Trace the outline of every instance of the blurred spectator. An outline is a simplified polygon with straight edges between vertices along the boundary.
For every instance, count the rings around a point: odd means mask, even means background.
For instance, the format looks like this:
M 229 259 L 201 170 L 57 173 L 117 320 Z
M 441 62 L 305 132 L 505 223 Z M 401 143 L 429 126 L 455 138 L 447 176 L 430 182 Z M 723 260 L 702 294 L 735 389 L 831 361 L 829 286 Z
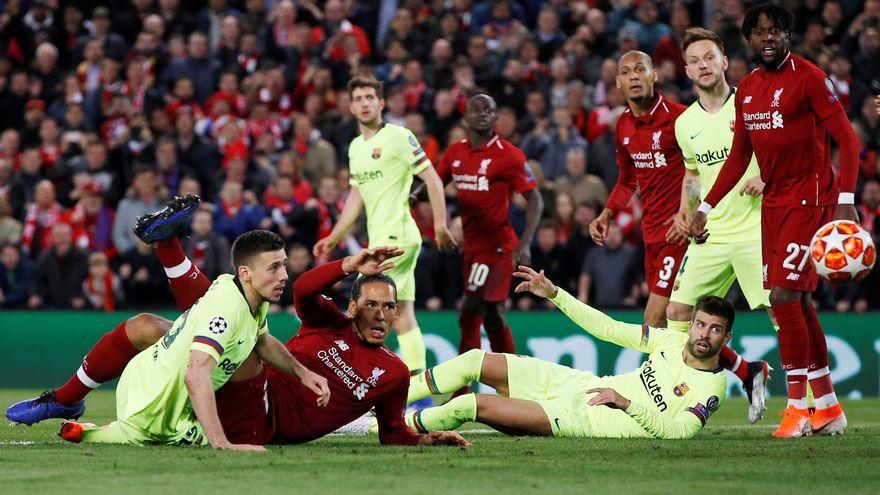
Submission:
M 880 184 L 875 180 L 871 180 L 864 183 L 861 194 L 861 203 L 859 209 L 859 214 L 861 221 L 861 225 L 877 239 L 880 234 Z
M 546 121 L 539 122 L 535 129 L 523 138 L 522 147 L 523 151 L 528 158 L 536 160 L 540 165 L 543 176 L 548 180 L 554 180 L 567 174 L 565 162 L 568 151 L 577 148 L 587 152 L 588 146 L 587 142 L 572 124 L 572 118 L 568 109 L 563 107 L 553 109 L 552 128 L 550 123 Z
M 653 56 L 655 66 L 659 67 L 668 62 L 672 63 L 675 67 L 676 83 L 680 85 L 686 81 L 685 65 L 681 48 L 681 43 L 686 31 L 691 25 L 691 19 L 690 14 L 686 6 L 679 4 L 672 8 L 670 19 L 671 32 L 659 38 Z
M 22 256 L 19 247 L 15 244 L 3 244 L 0 248 L 0 305 L 4 309 L 21 309 L 25 307 L 29 297 L 35 276 L 35 268 L 30 259 Z
M 8 195 L 0 193 L 0 245 L 12 244 L 19 245 L 22 239 L 22 223 L 12 216 L 12 210 L 9 201 Z M 0 168 L 0 174 L 2 174 L 2 168 Z
M 135 245 L 119 256 L 119 266 L 117 272 L 124 288 L 125 298 L 133 307 L 147 308 L 173 304 L 164 268 L 159 260 L 155 255 L 151 246 L 135 238 Z
M 188 238 L 182 239 L 182 246 L 187 256 L 205 275 L 209 280 L 213 280 L 222 273 L 234 273 L 231 263 L 230 244 L 226 238 L 215 233 L 213 229 L 213 214 L 209 209 L 201 208 L 194 213 L 191 225 L 193 235 Z
M 28 307 L 35 309 L 39 308 L 54 309 L 82 309 L 87 305 L 82 290 L 82 284 L 88 274 L 88 252 L 77 247 L 72 244 L 72 228 L 66 223 L 56 223 L 51 230 L 52 242 L 52 247 L 41 253 L 37 261 L 35 282 L 28 300 Z
M 86 298 L 89 308 L 109 312 L 114 312 L 122 302 L 124 296 L 120 280 L 111 270 L 107 256 L 101 252 L 95 252 L 88 256 L 88 275 L 82 284 L 82 291 Z
M 440 153 L 440 145 L 436 138 L 428 132 L 423 115 L 416 113 L 409 113 L 405 119 L 405 127 L 412 131 L 429 160 L 433 163 L 439 163 Z
M 219 61 L 209 56 L 208 38 L 200 32 L 195 32 L 189 35 L 187 46 L 187 57 L 180 59 L 172 60 L 161 74 L 161 81 L 170 88 L 180 77 L 188 77 L 192 81 L 195 98 L 200 104 L 206 102 L 215 90 L 219 73 L 222 68 Z M 164 0 L 168 2 L 177 0 Z
M 298 277 L 307 271 L 312 267 L 312 258 L 311 249 L 301 244 L 295 243 L 290 245 L 287 252 L 288 258 L 286 269 L 289 277 L 290 283 L 286 284 L 279 302 L 270 306 L 270 312 L 276 312 L 285 311 L 291 314 L 295 315 L 293 286 Z
M 630 246 L 623 243 L 623 237 L 620 229 L 617 225 L 612 223 L 604 246 L 595 247 L 587 254 L 582 266 L 578 284 L 578 299 L 597 307 L 608 307 L 633 306 L 637 303 L 638 285 L 636 276 L 638 262 L 637 257 L 638 253 Z
M 139 216 L 156 211 L 162 207 L 162 201 L 157 197 L 158 187 L 155 173 L 152 168 L 143 167 L 135 170 L 130 192 L 125 199 L 119 202 L 112 233 L 113 243 L 119 252 L 128 251 L 134 247 L 136 239 L 131 228 Z
M 115 256 L 116 250 L 112 240 L 115 213 L 112 208 L 105 206 L 100 185 L 88 179 L 81 187 L 80 199 L 73 208 L 66 211 L 62 216 L 61 221 L 70 224 L 73 230 L 73 243 L 79 248 L 103 253 L 107 256 Z
M 532 268 L 537 271 L 544 270 L 548 278 L 555 281 L 558 286 L 568 290 L 572 290 L 572 277 L 577 271 L 577 267 L 572 266 L 570 252 L 567 246 L 558 242 L 557 226 L 551 221 L 542 221 L 537 230 L 532 249 Z M 545 309 L 551 309 L 551 305 L 530 294 L 518 294 L 515 299 L 517 308 L 521 310 L 528 310 L 541 303 Z
M 337 155 L 336 150 L 331 143 L 324 139 L 320 131 L 316 129 L 311 118 L 303 114 L 299 114 L 294 117 L 293 141 L 292 146 L 297 160 L 302 161 L 302 174 L 312 185 L 316 186 L 321 177 L 335 173 L 337 165 Z
M 557 194 L 565 194 L 570 196 L 575 204 L 585 203 L 596 204 L 604 204 L 608 197 L 608 190 L 602 180 L 596 176 L 587 173 L 587 156 L 582 149 L 574 148 L 569 150 L 566 156 L 566 167 L 567 175 L 558 178 L 549 185 Z
M 251 230 L 262 228 L 263 222 L 266 218 L 266 213 L 263 207 L 245 201 L 241 182 L 231 181 L 225 181 L 220 191 L 219 200 L 214 209 L 214 231 L 223 236 L 231 243 L 238 236 Z
M 63 209 L 55 199 L 55 187 L 49 180 L 43 180 L 37 184 L 34 195 L 34 202 L 27 208 L 22 235 L 22 251 L 33 259 L 51 247 L 56 236 L 53 233 L 53 229 L 60 221 Z M 63 237 L 63 232 L 58 234 Z

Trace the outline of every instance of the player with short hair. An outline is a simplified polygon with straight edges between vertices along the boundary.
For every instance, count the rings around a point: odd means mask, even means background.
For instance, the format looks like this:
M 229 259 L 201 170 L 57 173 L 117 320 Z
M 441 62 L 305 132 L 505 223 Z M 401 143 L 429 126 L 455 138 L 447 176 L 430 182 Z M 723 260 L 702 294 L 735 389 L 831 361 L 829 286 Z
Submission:
M 348 82 L 348 92 L 351 99 L 350 111 L 357 118 L 360 134 L 349 145 L 350 182 L 351 189 L 339 218 L 329 235 L 316 243 L 313 250 L 315 257 L 327 255 L 341 240 L 359 217 L 362 207 L 366 209 L 369 246 L 395 245 L 404 250 L 403 258 L 395 261 L 395 267 L 387 275 L 394 279 L 398 288 L 399 316 L 394 325 L 403 358 L 412 373 L 424 369 L 426 361 L 424 342 L 414 313 L 415 285 L 414 273 L 421 245 L 421 235 L 410 211 L 409 202 L 413 176 L 417 175 L 426 185 L 434 219 L 434 227 L 437 245 L 442 250 L 454 248 L 455 242 L 447 227 L 443 185 L 414 134 L 406 128 L 383 122 L 382 113 L 385 103 L 382 83 L 373 78 L 357 76 Z
M 687 331 L 695 302 L 703 295 L 724 296 L 736 279 L 752 309 L 762 307 L 769 309 L 769 291 L 763 288 L 760 245 L 760 195 L 763 188 L 756 160 L 752 157 L 749 167 L 736 186 L 740 194 L 727 196 L 711 213 L 708 224 L 713 234 L 702 243 L 690 243 L 675 280 L 669 304 L 666 311 L 669 329 Z M 683 154 L 686 171 L 682 185 L 681 204 L 674 223 L 675 229 L 683 236 L 689 236 L 690 222 L 701 198 L 709 191 L 731 146 L 735 116 L 734 91 L 728 84 L 724 75 L 728 62 L 721 39 L 716 33 L 700 27 L 688 29 L 682 41 L 682 48 L 688 77 L 693 81 L 698 98 L 675 121 L 676 140 Z M 765 409 L 763 389 L 770 369 L 766 361 L 756 361 L 747 366 L 734 364 L 732 371 L 741 379 L 750 401 L 749 420 L 756 423 Z
M 504 319 L 504 303 L 509 292 L 515 264 L 530 264 L 529 244 L 540 219 L 543 202 L 525 156 L 516 146 L 500 137 L 493 129 L 497 117 L 495 100 L 486 93 L 477 93 L 468 99 L 464 116 L 468 137 L 451 145 L 444 152 L 436 171 L 444 183 L 455 182 L 464 235 L 462 247 L 462 274 L 465 281 L 464 298 L 459 319 L 461 334 L 459 354 L 481 347 L 480 325 L 484 325 L 492 350 L 496 352 L 515 353 L 515 347 L 511 332 Z M 509 205 L 513 193 L 523 194 L 527 201 L 526 222 L 522 235 L 518 238 L 509 221 Z
M 264 450 L 261 446 L 229 441 L 218 416 L 214 392 L 223 386 L 252 353 L 285 373 L 298 377 L 303 385 L 319 395 L 318 404 L 325 407 L 330 397 L 326 379 L 308 370 L 276 339 L 268 334 L 267 319 L 269 303 L 278 301 L 288 280 L 283 240 L 271 231 L 255 230 L 238 237 L 231 248 L 236 275 L 225 274 L 218 277 L 199 300 L 173 323 L 159 340 L 130 359 L 123 369 L 116 391 L 117 420 L 103 427 L 69 421 L 62 424 L 61 437 L 69 441 L 93 443 L 162 444 L 208 444 L 217 449 L 244 450 Z M 32 412 L 42 406 L 24 401 L 7 410 L 7 417 L 14 420 L 17 414 Z M 119 342 L 127 340 L 125 323 L 109 334 L 109 339 Z M 88 356 L 76 375 L 88 385 Z
M 810 260 L 809 244 L 812 236 L 820 226 L 833 219 L 857 220 L 854 197 L 858 168 L 859 147 L 857 138 L 835 93 L 833 83 L 818 67 L 791 52 L 789 46 L 794 16 L 789 10 L 775 3 L 760 3 L 747 9 L 741 31 L 754 52 L 758 68 L 742 79 L 735 97 L 735 128 L 732 148 L 713 186 L 698 209 L 691 224 L 691 233 L 701 239 L 705 238 L 708 214 L 735 186 L 747 169 L 754 152 L 764 183 L 762 214 L 762 251 L 765 287 L 770 289 L 770 302 L 779 326 L 778 336 L 782 363 L 788 382 L 788 406 L 774 437 L 798 437 L 814 433 L 839 434 L 845 431 L 847 422 L 836 396 L 829 372 L 827 347 L 823 330 L 812 303 L 811 295 L 819 280 Z M 831 137 L 840 147 L 840 194 L 831 167 Z M 815 397 L 815 413 L 808 412 L 806 398 L 808 381 Z
M 638 369 L 625 374 L 603 377 L 534 358 L 507 354 L 494 354 L 475 349 L 427 370 L 410 381 L 410 399 L 453 391 L 471 380 L 477 380 L 496 389 L 499 395 L 469 394 L 459 396 L 441 406 L 419 410 L 407 415 L 407 423 L 421 432 L 455 428 L 466 422 L 479 421 L 505 433 L 565 437 L 615 437 L 690 438 L 697 434 L 725 398 L 726 377 L 719 363 L 719 351 L 730 340 L 735 314 L 730 302 L 715 296 L 706 296 L 697 302 L 688 334 L 642 324 L 622 324 L 581 302 L 555 285 L 542 273 L 521 265 L 515 276 L 524 279 L 516 288 L 517 293 L 527 291 L 549 299 L 577 324 L 597 338 L 650 354 Z

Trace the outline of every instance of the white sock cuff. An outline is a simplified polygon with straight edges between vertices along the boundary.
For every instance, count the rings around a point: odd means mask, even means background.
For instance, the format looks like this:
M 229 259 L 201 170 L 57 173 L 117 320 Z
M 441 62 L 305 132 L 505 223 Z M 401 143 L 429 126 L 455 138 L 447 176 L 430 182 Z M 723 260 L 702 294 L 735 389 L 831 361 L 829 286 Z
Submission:
M 165 267 L 164 269 L 166 274 L 168 278 L 178 278 L 184 275 L 189 271 L 192 266 L 192 262 L 186 257 L 183 262 L 178 265 L 174 267 Z
M 740 365 L 742 364 L 743 360 L 741 355 L 737 355 L 737 358 L 732 368 L 732 369 L 734 372 L 739 369 Z
M 808 372 L 808 380 L 812 380 L 820 378 L 830 374 L 829 368 L 827 366 L 813 371 Z
M 99 387 L 101 383 L 95 381 L 88 376 L 81 365 L 76 372 L 77 377 L 83 384 L 92 389 Z
M 799 369 L 795 369 L 787 370 L 786 373 L 787 376 L 802 376 L 806 377 L 808 376 L 808 372 L 807 368 L 797 368 Z
M 805 398 L 799 399 L 795 399 L 789 398 L 787 404 L 788 405 L 792 406 L 799 409 L 806 409 L 807 407 L 807 399 Z

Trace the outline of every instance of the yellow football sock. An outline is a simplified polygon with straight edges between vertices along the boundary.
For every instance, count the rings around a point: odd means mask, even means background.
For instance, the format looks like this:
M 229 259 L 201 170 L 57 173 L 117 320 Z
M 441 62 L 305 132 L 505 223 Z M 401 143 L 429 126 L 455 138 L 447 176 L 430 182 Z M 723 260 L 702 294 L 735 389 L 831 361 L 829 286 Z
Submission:
M 407 402 L 409 403 L 429 396 L 453 392 L 473 381 L 478 381 L 481 375 L 482 365 L 486 352 L 480 349 L 471 349 L 463 354 L 415 375 L 411 376 Z
M 411 373 L 426 369 L 426 352 L 423 337 L 419 327 L 416 327 L 408 331 L 398 334 L 397 338 L 403 359 Z
M 443 405 L 416 411 L 405 416 L 406 424 L 420 433 L 443 430 L 455 430 L 464 423 L 475 421 L 477 416 L 477 403 L 475 394 L 469 393 L 455 398 Z

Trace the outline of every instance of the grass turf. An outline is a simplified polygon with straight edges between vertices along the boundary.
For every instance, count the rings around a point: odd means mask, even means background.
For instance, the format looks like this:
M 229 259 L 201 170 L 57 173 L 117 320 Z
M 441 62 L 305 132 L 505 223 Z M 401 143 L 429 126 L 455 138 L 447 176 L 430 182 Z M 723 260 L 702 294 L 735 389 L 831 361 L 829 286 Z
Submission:
M 845 436 L 779 440 L 768 438 L 778 420 L 774 411 L 782 408 L 781 400 L 772 400 L 765 420 L 755 426 L 746 424 L 746 402 L 731 398 L 711 419 L 706 429 L 696 439 L 685 441 L 513 438 L 491 433 L 464 433 L 475 444 L 472 449 L 381 447 L 374 436 L 332 436 L 301 446 L 273 447 L 265 454 L 218 452 L 205 448 L 181 447 L 142 447 L 66 444 L 57 437 L 59 421 L 54 420 L 32 427 L 19 426 L 0 429 L 0 494 L 89 493 L 219 493 L 256 495 L 266 493 L 513 493 L 534 492 L 559 493 L 677 493 L 698 492 L 742 494 L 757 493 L 878 493 L 880 482 L 877 465 L 880 454 L 880 399 L 845 402 L 850 427 Z M 100 390 L 91 395 L 85 420 L 103 424 L 113 419 L 113 392 Z M 16 401 L 36 395 L 36 391 L 0 390 L 0 406 L 4 408 Z

